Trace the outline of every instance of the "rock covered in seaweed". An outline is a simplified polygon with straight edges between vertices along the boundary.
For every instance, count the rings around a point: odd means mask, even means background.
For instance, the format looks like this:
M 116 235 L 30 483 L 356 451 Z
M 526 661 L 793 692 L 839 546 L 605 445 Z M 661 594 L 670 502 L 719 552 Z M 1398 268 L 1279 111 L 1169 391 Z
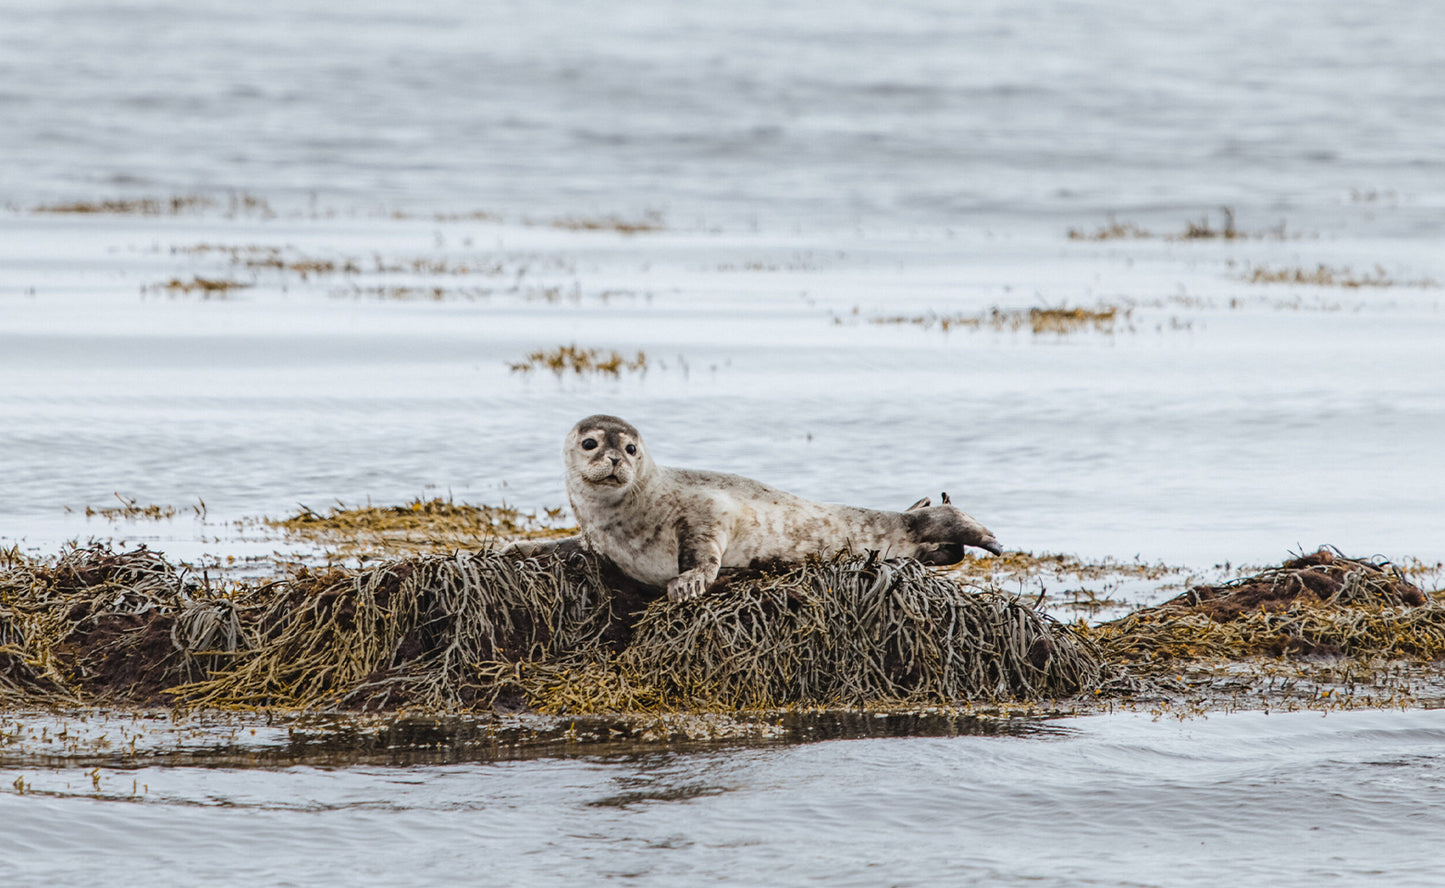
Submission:
M 556 712 L 919 702 L 939 703 L 1066 696 L 1090 689 L 1100 678 L 1099 658 L 1072 631 L 1010 596 L 958 585 L 915 562 L 857 558 L 733 576 L 719 592 L 683 606 L 648 599 L 649 591 L 621 581 L 606 564 L 581 554 L 562 559 L 518 560 L 487 552 L 406 558 L 360 569 L 300 570 L 271 583 L 222 589 L 197 581 L 147 549 L 119 553 L 95 546 L 73 549 L 49 563 L 18 561 L 0 573 L 0 652 L 15 662 L 1 691 L 35 700 L 223 706 L 439 711 L 471 711 L 528 706 Z
M 1156 607 L 1146 608 L 1088 630 L 1111 662 L 1167 664 L 1187 660 L 1237 660 L 1249 657 L 1340 656 L 1377 659 L 1438 660 L 1445 656 L 1445 609 L 1386 561 L 1351 559 L 1332 549 L 1323 550 L 1288 560 L 1279 566 L 1217 586 L 1198 586 Z
M 1425 593 L 1386 562 L 1351 559 L 1326 547 L 1315 552 L 1286 561 L 1278 568 L 1274 568 L 1224 584 L 1209 586 L 1197 586 L 1160 606 L 1202 613 L 1219 622 L 1226 622 L 1252 611 L 1285 611 L 1294 606 L 1353 605 L 1422 606 L 1428 601 Z

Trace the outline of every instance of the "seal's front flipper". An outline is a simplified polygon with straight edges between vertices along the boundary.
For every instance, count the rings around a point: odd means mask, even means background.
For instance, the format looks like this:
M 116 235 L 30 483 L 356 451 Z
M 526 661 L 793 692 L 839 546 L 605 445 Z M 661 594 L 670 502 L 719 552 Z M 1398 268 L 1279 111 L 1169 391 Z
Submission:
M 925 497 L 916 502 L 904 511 L 913 511 L 930 507 L 931 505 L 931 498 Z
M 668 599 L 673 602 L 682 602 L 701 596 L 706 590 L 711 581 L 716 575 L 716 569 L 711 571 L 711 578 L 707 569 L 699 567 L 685 572 L 669 581 L 667 587 Z
M 727 546 L 728 536 L 712 520 L 695 520 L 691 523 L 679 518 L 676 524 L 678 535 L 678 576 L 669 581 L 667 587 L 669 599 L 675 602 L 688 600 L 704 593 L 717 577 L 722 564 L 722 557 Z

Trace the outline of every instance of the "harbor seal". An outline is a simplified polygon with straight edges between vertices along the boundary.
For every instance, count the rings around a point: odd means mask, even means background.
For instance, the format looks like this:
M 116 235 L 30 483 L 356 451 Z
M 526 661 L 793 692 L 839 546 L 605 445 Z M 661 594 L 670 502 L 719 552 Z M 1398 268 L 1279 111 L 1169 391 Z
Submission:
M 829 556 L 843 549 L 874 550 L 891 557 L 907 556 L 935 566 L 962 561 L 966 545 L 1002 554 L 996 537 L 978 521 L 950 504 L 946 493 L 940 506 L 924 498 L 902 513 L 811 501 L 741 476 L 657 465 L 637 429 L 622 419 L 598 414 L 579 421 L 565 438 L 564 451 L 567 495 L 582 532 L 577 537 L 548 541 L 519 541 L 508 549 L 530 555 L 577 545 L 610 559 L 628 576 L 644 584 L 666 588 L 670 600 L 681 601 L 703 594 L 724 567 L 747 567 L 770 562 L 800 562 L 812 556 Z

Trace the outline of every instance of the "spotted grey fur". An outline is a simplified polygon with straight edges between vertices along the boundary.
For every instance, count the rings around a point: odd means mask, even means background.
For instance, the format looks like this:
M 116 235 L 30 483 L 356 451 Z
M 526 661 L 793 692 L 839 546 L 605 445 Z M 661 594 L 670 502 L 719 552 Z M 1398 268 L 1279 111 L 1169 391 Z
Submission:
M 892 557 L 909 556 L 933 565 L 952 564 L 962 559 L 965 545 L 1000 554 L 1002 549 L 990 530 L 949 503 L 946 493 L 940 507 L 922 499 L 904 513 L 817 503 L 738 475 L 663 466 L 654 463 L 639 432 L 622 418 L 598 414 L 579 421 L 566 438 L 564 452 L 568 496 L 582 533 L 563 540 L 518 542 L 511 548 L 526 555 L 578 544 L 615 562 L 622 571 L 642 583 L 666 588 L 670 599 L 678 602 L 704 593 L 723 567 L 741 567 L 770 562 L 800 562 L 811 556 L 828 556 L 842 549 L 875 550 Z

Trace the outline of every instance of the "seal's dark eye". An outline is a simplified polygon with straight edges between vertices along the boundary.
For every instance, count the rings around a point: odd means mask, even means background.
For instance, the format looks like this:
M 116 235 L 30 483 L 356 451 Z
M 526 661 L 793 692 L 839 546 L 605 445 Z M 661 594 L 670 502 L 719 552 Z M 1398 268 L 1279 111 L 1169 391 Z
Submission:
M 595 439 L 587 438 L 582 441 L 581 445 L 584 450 L 592 451 L 598 447 L 598 443 Z
M 625 448 L 627 454 L 631 455 L 635 455 L 637 451 L 636 444 L 628 444 Z

